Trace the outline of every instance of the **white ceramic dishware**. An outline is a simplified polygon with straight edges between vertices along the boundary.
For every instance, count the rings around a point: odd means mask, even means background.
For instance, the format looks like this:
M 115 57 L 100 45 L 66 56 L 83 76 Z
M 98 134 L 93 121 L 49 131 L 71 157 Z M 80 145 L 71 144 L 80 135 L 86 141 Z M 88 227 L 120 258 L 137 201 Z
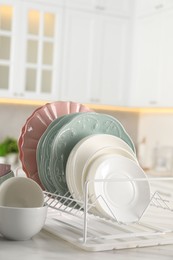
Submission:
M 0 233 L 5 237 L 8 239 L 13 240 L 27 240 L 31 238 L 39 232 L 43 227 L 46 219 L 48 206 L 44 205 L 43 207 L 28 208 L 24 208 L 10 207 L 0 206 Z
M 99 134 L 95 135 L 88 136 L 84 138 L 75 145 L 70 154 L 67 161 L 66 168 L 66 179 L 67 185 L 71 194 L 72 194 L 73 198 L 78 199 L 83 198 L 83 190 L 82 188 L 86 179 L 84 174 L 84 170 L 90 162 L 92 160 L 97 156 L 109 153 L 118 154 L 123 155 L 133 160 L 138 163 L 136 155 L 129 145 L 120 138 L 116 136 L 105 134 Z
M 42 184 L 39 179 L 36 158 L 36 151 L 39 140 L 42 135 L 50 124 L 56 119 L 64 115 L 89 111 L 91 110 L 88 107 L 82 104 L 74 102 L 68 101 L 56 101 L 54 102 L 48 103 L 36 109 L 32 114 L 26 121 L 24 125 L 21 130 L 21 134 L 18 141 L 19 153 L 19 157 L 22 164 L 22 167 L 27 176 L 27 177 L 31 178 L 37 182 L 43 189 Z
M 115 117 L 100 113 L 92 112 L 88 112 L 84 113 L 80 113 L 68 123 L 61 127 L 55 136 L 52 143 L 51 149 L 49 153 L 49 158 L 43 156 L 40 166 L 44 172 L 46 160 L 49 160 L 47 170 L 45 174 L 50 176 L 56 190 L 56 193 L 63 196 L 69 192 L 66 182 L 66 164 L 70 153 L 73 148 L 79 141 L 88 136 L 100 134 L 106 134 L 119 137 L 120 138 L 129 145 L 130 149 L 135 153 L 135 147 L 133 142 L 130 137 L 121 124 Z M 47 146 L 45 146 L 44 154 L 46 154 Z
M 150 202 L 150 188 L 148 180 L 144 172 L 140 166 L 133 161 L 128 158 L 118 155 L 104 155 L 100 156 L 93 161 L 91 163 L 86 170 L 87 172 L 86 177 L 87 175 L 89 197 L 94 204 L 95 202 L 96 210 L 104 216 L 110 218 L 115 219 L 119 222 L 124 223 L 128 223 L 137 222 L 143 214 L 148 206 Z
M 4 181 L 0 186 L 0 206 L 15 207 L 21 207 L 26 208 L 35 207 L 39 207 L 43 206 L 44 202 L 44 196 L 43 192 L 41 188 L 36 182 L 29 178 L 23 177 L 13 177 Z

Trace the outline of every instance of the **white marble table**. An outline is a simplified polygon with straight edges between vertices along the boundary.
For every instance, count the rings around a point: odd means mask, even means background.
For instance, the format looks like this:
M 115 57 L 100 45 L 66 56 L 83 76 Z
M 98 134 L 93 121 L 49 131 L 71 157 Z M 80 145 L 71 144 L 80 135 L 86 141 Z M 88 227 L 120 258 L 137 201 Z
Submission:
M 116 250 L 101 252 L 87 252 L 73 246 L 71 244 L 60 239 L 43 230 L 35 236 L 30 240 L 26 241 L 9 241 L 0 236 L 0 260 L 46 260 L 55 260 L 59 259 L 61 260 L 66 259 L 74 260 L 78 259 L 83 260 L 94 260 L 107 259 L 111 260 L 115 259 L 122 260 L 130 260 L 132 259 L 141 260 L 145 259 L 150 260 L 173 260 L 173 245 L 160 246 L 152 247 L 138 248 L 130 249 Z

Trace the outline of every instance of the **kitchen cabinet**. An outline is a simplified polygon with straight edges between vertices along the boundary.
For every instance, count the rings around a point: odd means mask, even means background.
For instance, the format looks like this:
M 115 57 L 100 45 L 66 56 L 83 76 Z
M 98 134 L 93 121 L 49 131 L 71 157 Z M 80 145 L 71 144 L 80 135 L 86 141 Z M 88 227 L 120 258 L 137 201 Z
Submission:
M 122 101 L 122 94 L 124 86 L 125 60 L 127 41 L 128 23 L 130 6 L 127 0 L 120 1 L 104 0 L 87 0 L 58 1 L 56 5 L 54 0 L 48 2 L 43 0 L 31 1 L 28 0 L 24 1 L 19 0 L 11 1 L 0 0 L 0 19 L 4 21 L 8 24 L 8 28 L 0 28 L 1 37 L 0 54 L 0 75 L 2 75 L 0 82 L 0 90 L 1 96 L 6 97 L 34 99 L 46 99 L 50 100 L 54 99 L 75 100 L 79 102 L 114 104 L 120 104 Z
M 70 99 L 82 102 L 96 103 L 117 105 L 122 104 L 124 96 L 123 93 L 125 85 L 125 77 L 127 52 L 128 36 L 129 22 L 128 18 L 107 15 L 102 12 L 83 12 L 69 8 L 65 13 L 65 35 L 64 44 L 63 67 L 62 91 L 61 95 L 62 99 Z
M 68 8 L 72 8 L 78 10 L 90 11 L 95 12 L 102 12 L 105 14 L 115 15 L 128 16 L 130 15 L 131 7 L 131 1 L 127 0 L 66 0 L 66 5 Z
M 13 80 L 13 74 L 12 65 L 14 61 L 14 58 L 12 54 L 14 51 L 14 44 L 13 40 L 14 28 L 14 22 L 13 24 L 14 16 L 14 11 L 12 6 L 7 4 L 4 0 L 3 2 L 4 3 L 0 5 L 0 88 L 2 95 L 7 93 L 10 90 L 11 84 Z
M 89 77 L 90 73 L 90 69 L 92 61 L 92 56 L 93 52 L 92 47 L 92 39 L 94 35 L 93 26 L 94 22 L 95 23 L 93 14 L 78 11 L 74 10 L 66 10 L 65 15 L 64 34 L 65 32 L 64 38 L 63 51 L 64 51 L 63 55 L 62 80 L 61 98 L 64 100 L 72 100 L 82 102 L 89 102 L 90 98 L 90 81 Z
M 86 103 L 127 106 L 172 106 L 173 102 L 172 96 L 172 89 L 173 81 L 171 68 L 173 67 L 173 38 L 172 34 L 173 20 L 173 0 L 167 0 L 49 0 L 24 0 L 0 0 L 0 93 L 1 97 L 47 100 L 71 100 Z
M 172 9 L 156 14 L 144 17 L 137 18 L 135 29 L 133 51 L 132 57 L 133 57 L 132 67 L 131 82 L 131 87 L 129 97 L 130 105 L 135 106 L 161 106 L 165 107 L 169 106 L 173 107 L 173 92 L 172 88 L 173 82 L 173 75 L 172 71 L 173 63 L 173 48 L 172 50 L 173 38 L 172 32 L 173 24 L 173 9 Z
M 146 16 L 159 13 L 163 11 L 167 10 L 171 8 L 173 8 L 173 1 L 171 0 L 135 0 L 135 4 L 136 12 L 138 16 Z
M 131 74 L 131 88 L 129 94 L 130 106 L 153 106 L 157 105 L 158 101 L 158 88 L 160 72 L 160 67 L 159 69 L 160 64 L 159 60 L 160 54 L 160 46 L 159 42 L 160 38 L 160 26 L 161 24 L 160 17 L 155 17 L 151 16 L 144 19 L 140 19 L 136 22 L 134 39 L 133 40 L 132 67 Z
M 59 86 L 60 66 L 61 43 L 62 37 L 61 38 L 62 16 L 63 11 L 62 7 L 56 6 L 53 1 L 48 3 L 45 1 L 39 1 L 35 2 L 29 1 L 1 1 L 0 2 L 0 81 L 0 88 L 1 96 L 8 97 L 40 99 L 49 99 L 57 96 Z
M 124 104 L 124 100 L 125 98 L 124 94 L 126 86 L 127 81 L 127 77 L 125 77 L 127 70 L 128 44 L 128 35 L 129 25 L 128 20 L 115 17 L 109 17 L 102 15 L 97 18 L 96 28 L 97 34 L 95 33 L 93 64 L 91 72 L 91 102 L 112 105 L 120 105 Z
M 159 103 L 164 107 L 172 107 L 173 105 L 173 70 L 172 72 L 173 64 L 173 47 L 172 49 L 173 43 L 173 9 L 172 9 L 168 11 L 163 15 L 162 24 L 162 33 L 160 41 L 161 41 L 162 49 L 160 60 L 161 71 L 160 72 L 160 77 L 159 96 Z

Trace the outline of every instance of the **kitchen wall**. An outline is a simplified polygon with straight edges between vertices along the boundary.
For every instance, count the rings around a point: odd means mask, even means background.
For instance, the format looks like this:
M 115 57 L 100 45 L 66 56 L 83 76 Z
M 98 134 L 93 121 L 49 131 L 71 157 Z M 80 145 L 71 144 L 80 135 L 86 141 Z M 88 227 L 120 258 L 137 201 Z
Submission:
M 24 124 L 26 120 L 36 108 L 36 106 L 15 105 L 2 104 L 0 104 L 0 140 L 1 140 L 7 136 L 18 138 L 20 134 L 21 129 Z
M 138 144 L 142 142 L 143 141 L 145 137 L 146 142 L 142 149 L 143 156 L 145 159 L 144 163 L 146 168 L 152 168 L 155 158 L 155 149 L 160 148 L 161 146 L 163 152 L 163 147 L 171 147 L 172 150 L 173 148 L 173 114 L 171 113 L 142 113 L 140 115 L 138 123 L 139 123 L 138 130 Z

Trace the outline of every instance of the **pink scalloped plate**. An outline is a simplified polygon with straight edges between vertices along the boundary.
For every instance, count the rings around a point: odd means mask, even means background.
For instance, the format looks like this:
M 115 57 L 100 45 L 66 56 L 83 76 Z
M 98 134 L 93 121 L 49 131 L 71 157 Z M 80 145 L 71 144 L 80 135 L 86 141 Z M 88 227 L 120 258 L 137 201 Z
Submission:
M 19 153 L 19 157 L 22 164 L 22 167 L 27 176 L 28 177 L 34 180 L 44 189 L 39 179 L 37 166 L 36 155 L 37 144 L 38 144 L 40 138 L 52 121 L 58 118 L 67 114 L 92 111 L 87 107 L 79 103 L 62 101 L 55 101 L 57 102 L 48 103 L 36 109 L 26 121 L 22 128 L 20 136 L 18 140 Z
M 26 128 L 28 122 L 35 114 L 38 110 L 42 109 L 42 105 L 41 107 L 39 107 L 36 109 L 34 111 L 27 119 L 24 125 L 21 130 L 21 133 L 18 140 L 19 156 L 20 161 L 22 162 L 23 158 L 23 150 L 21 149 L 23 141 L 23 135 L 25 134 Z M 24 165 L 23 164 L 23 169 L 26 173 L 27 170 L 26 170 Z

